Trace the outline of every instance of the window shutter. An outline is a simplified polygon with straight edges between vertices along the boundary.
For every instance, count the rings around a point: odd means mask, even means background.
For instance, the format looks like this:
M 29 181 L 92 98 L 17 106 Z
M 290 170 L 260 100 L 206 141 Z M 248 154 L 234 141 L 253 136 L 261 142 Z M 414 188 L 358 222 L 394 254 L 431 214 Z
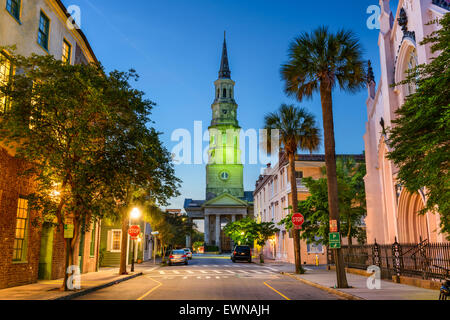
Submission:
M 112 244 L 111 241 L 112 234 L 111 230 L 108 230 L 107 237 L 107 251 L 111 251 L 112 247 L 111 249 Z

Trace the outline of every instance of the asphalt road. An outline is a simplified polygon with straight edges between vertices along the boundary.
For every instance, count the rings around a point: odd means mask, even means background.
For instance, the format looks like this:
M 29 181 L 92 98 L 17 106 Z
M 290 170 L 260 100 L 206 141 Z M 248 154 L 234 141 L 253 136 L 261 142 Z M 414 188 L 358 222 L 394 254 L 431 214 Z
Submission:
M 234 263 L 227 257 L 193 257 L 188 266 L 179 265 L 156 268 L 143 269 L 144 275 L 92 293 L 78 298 L 78 300 L 235 300 L 337 300 L 339 297 L 314 287 L 309 286 L 287 276 L 281 275 L 276 267 L 262 266 L 252 263 L 240 262 Z

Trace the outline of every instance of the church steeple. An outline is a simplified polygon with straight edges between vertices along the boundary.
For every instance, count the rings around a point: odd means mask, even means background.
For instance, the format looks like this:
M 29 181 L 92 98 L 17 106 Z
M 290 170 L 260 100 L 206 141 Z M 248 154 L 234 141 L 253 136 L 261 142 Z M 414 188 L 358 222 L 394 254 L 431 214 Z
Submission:
M 226 32 L 224 32 L 224 39 L 222 55 L 221 64 L 219 74 L 219 79 L 231 79 L 231 71 L 230 71 L 228 58 L 226 40 Z

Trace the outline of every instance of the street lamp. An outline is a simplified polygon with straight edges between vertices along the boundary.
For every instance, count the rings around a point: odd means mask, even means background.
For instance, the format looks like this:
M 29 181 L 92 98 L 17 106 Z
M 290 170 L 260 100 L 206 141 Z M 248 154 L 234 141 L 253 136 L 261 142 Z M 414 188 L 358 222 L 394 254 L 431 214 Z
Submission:
M 130 216 L 130 223 L 131 221 L 132 220 L 136 220 L 140 218 L 141 214 L 140 209 L 135 207 L 135 208 L 132 209 Z M 134 272 L 135 254 L 136 240 L 136 237 L 133 242 L 132 262 L 131 271 L 132 272 Z

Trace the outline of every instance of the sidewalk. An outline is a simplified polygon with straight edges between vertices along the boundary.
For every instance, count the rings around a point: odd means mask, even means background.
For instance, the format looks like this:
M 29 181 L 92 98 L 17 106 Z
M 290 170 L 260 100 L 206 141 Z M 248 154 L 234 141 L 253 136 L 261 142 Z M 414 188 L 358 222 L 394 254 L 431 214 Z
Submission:
M 60 290 L 63 283 L 63 279 L 53 280 L 39 280 L 37 283 L 9 288 L 0 290 L 0 300 L 45 300 L 68 299 L 72 297 L 81 295 L 134 278 L 141 275 L 146 270 L 159 267 L 160 266 L 154 266 L 152 262 L 143 262 L 145 263 L 135 265 L 135 273 L 130 272 L 130 265 L 127 267 L 128 275 L 118 275 L 118 268 L 101 268 L 99 272 L 86 273 L 81 275 L 81 289 L 73 291 L 65 292 Z
M 381 289 L 369 289 L 367 286 L 367 277 L 355 274 L 347 273 L 348 284 L 353 288 L 345 289 L 335 289 L 336 281 L 336 272 L 333 270 L 327 270 L 325 266 L 304 266 L 306 273 L 301 275 L 294 274 L 295 267 L 294 264 L 271 261 L 265 265 L 275 266 L 282 272 L 303 282 L 330 292 L 336 293 L 349 299 L 376 300 L 438 300 L 439 295 L 439 291 L 421 288 L 402 284 L 398 284 L 391 281 L 381 280 Z

